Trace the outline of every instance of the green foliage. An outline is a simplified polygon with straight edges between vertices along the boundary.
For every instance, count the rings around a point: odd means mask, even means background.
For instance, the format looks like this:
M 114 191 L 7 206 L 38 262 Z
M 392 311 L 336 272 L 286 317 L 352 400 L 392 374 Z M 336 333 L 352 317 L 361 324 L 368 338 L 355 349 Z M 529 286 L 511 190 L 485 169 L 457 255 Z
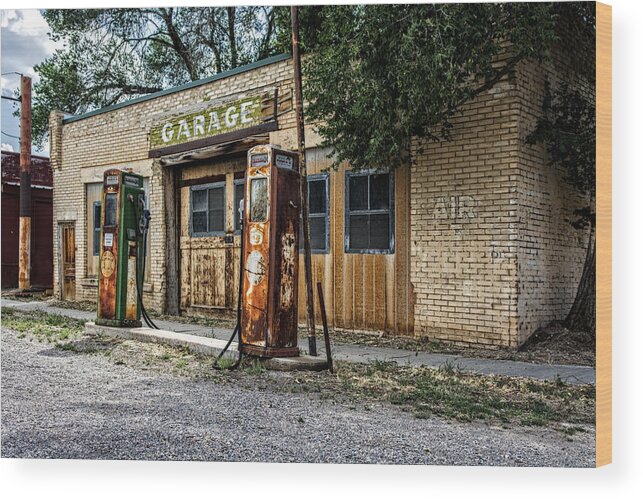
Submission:
M 320 121 L 319 130 L 326 144 L 335 150 L 335 164 L 347 160 L 353 168 L 396 167 L 407 161 L 412 136 L 423 136 L 438 140 L 448 138 L 453 116 L 463 104 L 510 74 L 515 66 L 523 59 L 542 60 L 556 35 L 557 21 L 562 17 L 580 14 L 575 10 L 547 3 L 500 3 L 490 4 L 364 5 L 336 6 L 317 9 L 313 34 L 304 26 L 302 36 L 310 53 L 305 65 L 305 95 L 309 102 L 307 118 Z
M 51 39 L 65 41 L 65 48 L 57 50 L 51 57 L 34 68 L 41 79 L 34 87 L 33 132 L 34 143 L 41 146 L 46 136 L 49 111 L 58 109 L 70 114 L 77 114 L 208 76 L 272 55 L 276 47 L 274 43 L 276 27 L 273 9 L 267 6 L 241 7 L 108 9 L 66 9 L 45 11 L 44 16 L 51 29 Z
M 40 341 L 55 342 L 68 340 L 77 337 L 84 329 L 84 322 L 79 320 L 56 314 L 51 314 L 40 311 L 24 312 L 2 307 L 2 327 L 16 331 L 24 335 L 28 334 L 32 335 Z
M 543 114 L 532 133 L 527 138 L 528 144 L 544 143 L 547 150 L 550 164 L 562 168 L 565 175 L 564 179 L 581 193 L 593 199 L 595 195 L 596 151 L 595 93 L 584 94 L 564 83 L 554 90 L 547 83 L 543 107 Z M 587 207 L 575 212 L 580 218 L 573 223 L 578 229 L 590 223 L 593 227 L 595 217 L 593 208 Z

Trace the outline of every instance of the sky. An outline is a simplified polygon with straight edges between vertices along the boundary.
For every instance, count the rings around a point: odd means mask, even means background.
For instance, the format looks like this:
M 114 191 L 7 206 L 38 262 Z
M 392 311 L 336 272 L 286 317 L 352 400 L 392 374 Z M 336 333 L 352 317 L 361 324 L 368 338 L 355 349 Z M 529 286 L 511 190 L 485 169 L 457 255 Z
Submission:
M 0 10 L 0 47 L 1 89 L 3 96 L 14 96 L 14 91 L 20 88 L 20 76 L 15 74 L 5 74 L 16 72 L 32 77 L 32 86 L 38 79 L 33 67 L 51 55 L 56 48 L 62 48 L 62 43 L 51 41 L 47 34 L 49 30 L 45 20 L 37 9 L 14 10 Z M 19 151 L 19 141 L 16 137 L 20 136 L 19 118 L 12 116 L 13 111 L 20 106 L 17 102 L 2 99 L 1 117 L 0 126 L 2 132 L 1 137 L 2 150 L 10 150 Z M 32 147 L 32 153 L 42 155 L 49 156 L 49 150 L 47 142 L 42 152 Z

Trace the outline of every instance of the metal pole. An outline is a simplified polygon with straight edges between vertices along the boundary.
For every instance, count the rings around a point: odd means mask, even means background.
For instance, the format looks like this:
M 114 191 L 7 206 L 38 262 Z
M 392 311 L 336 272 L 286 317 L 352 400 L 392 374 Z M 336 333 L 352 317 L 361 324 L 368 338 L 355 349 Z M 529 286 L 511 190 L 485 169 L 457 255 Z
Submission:
M 19 290 L 30 290 L 31 222 L 31 176 L 30 172 L 31 158 L 31 77 L 21 76 L 21 102 L 20 125 L 20 187 L 19 226 Z
M 323 294 L 322 286 L 321 282 L 317 282 L 318 299 L 319 301 L 323 327 L 325 345 L 327 361 L 327 366 L 330 372 L 333 373 L 333 366 L 331 349 L 326 312 Z
M 291 5 L 292 42 L 294 73 L 294 86 L 296 102 L 296 113 L 299 160 L 299 170 L 301 177 L 301 197 L 304 246 L 304 259 L 306 294 L 307 319 L 309 350 L 310 355 L 317 356 L 312 279 L 310 237 L 309 229 L 308 190 L 305 154 L 303 100 L 301 73 L 300 46 L 298 20 L 298 7 Z

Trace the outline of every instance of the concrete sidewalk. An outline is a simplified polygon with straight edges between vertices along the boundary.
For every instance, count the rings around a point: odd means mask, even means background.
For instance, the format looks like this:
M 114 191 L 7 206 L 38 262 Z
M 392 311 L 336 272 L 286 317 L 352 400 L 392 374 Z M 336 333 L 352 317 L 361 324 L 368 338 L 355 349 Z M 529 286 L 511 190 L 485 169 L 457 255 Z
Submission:
M 559 378 L 563 381 L 573 384 L 595 384 L 595 371 L 594 367 L 529 363 L 517 361 L 472 358 L 455 355 L 413 351 L 384 347 L 343 344 L 335 344 L 332 352 L 334 360 L 364 363 L 375 361 L 394 361 L 401 365 L 425 366 L 436 368 L 447 364 L 469 372 L 488 375 L 492 374 L 510 376 L 519 376 L 542 380 L 555 380 Z M 44 301 L 24 302 L 2 298 L 0 302 L 3 307 L 10 307 L 24 311 L 39 310 L 59 314 L 86 321 L 93 321 L 96 317 L 96 313 L 55 307 Z M 164 330 L 222 340 L 227 340 L 233 331 L 226 328 L 214 328 L 197 325 L 159 320 L 155 322 L 159 328 Z M 318 346 L 320 356 L 325 356 L 323 341 L 319 341 Z M 300 341 L 300 345 L 306 345 L 305 341 Z

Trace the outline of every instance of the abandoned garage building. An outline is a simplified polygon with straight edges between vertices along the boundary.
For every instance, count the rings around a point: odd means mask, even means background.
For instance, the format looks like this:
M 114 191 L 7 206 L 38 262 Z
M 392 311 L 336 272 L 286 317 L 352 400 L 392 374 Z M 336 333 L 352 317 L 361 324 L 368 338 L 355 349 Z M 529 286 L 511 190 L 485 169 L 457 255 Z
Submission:
M 561 78 L 551 63 L 523 62 L 512 74 L 467 104 L 455 120 L 451 140 L 438 142 L 415 138 L 407 165 L 390 172 L 381 164 L 368 171 L 352 171 L 349 164 L 328 172 L 331 151 L 323 148 L 312 124 L 306 130 L 313 282 L 322 282 L 330 326 L 351 331 L 378 331 L 463 344 L 518 348 L 539 326 L 564 317 L 571 306 L 582 269 L 588 234 L 570 226 L 574 210 L 583 202 L 546 161 L 544 148 L 524 143 L 541 110 L 545 81 Z M 290 55 L 280 55 L 180 86 L 72 117 L 54 110 L 50 118 L 51 160 L 54 178 L 54 290 L 59 299 L 97 300 L 102 180 L 106 169 L 128 169 L 143 176 L 148 205 L 152 215 L 144 289 L 146 308 L 177 314 L 208 316 L 232 312 L 236 306 L 240 241 L 237 205 L 242 195 L 247 152 L 252 146 L 271 143 L 295 151 L 297 146 L 293 100 L 293 67 Z M 299 320 L 305 323 L 305 286 L 299 285 Z M 304 283 L 302 261 L 299 282 Z

